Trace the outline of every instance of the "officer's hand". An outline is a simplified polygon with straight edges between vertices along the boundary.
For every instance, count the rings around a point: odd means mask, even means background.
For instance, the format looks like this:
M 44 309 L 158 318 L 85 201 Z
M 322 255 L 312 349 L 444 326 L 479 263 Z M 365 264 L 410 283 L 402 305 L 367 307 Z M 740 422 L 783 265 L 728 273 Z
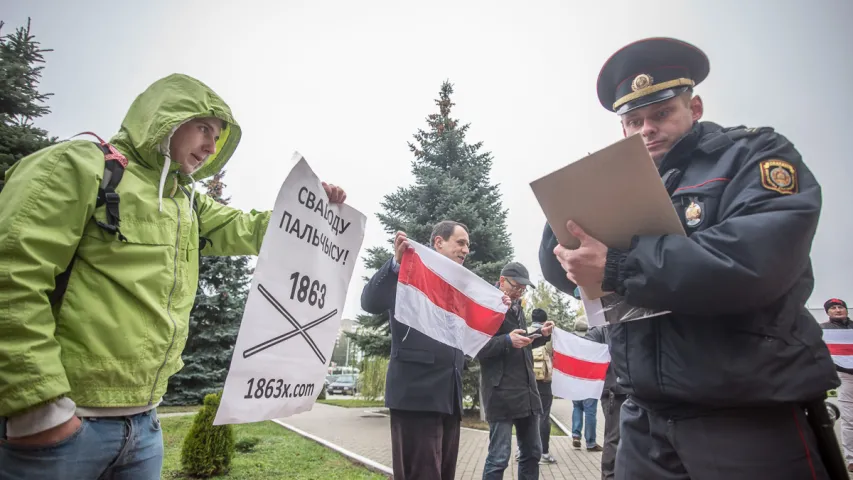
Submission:
M 340 187 L 322 182 L 323 188 L 329 199 L 329 202 L 334 204 L 337 203 L 343 203 L 346 199 L 346 194 L 344 190 Z
M 533 340 L 533 339 L 523 336 L 526 331 L 522 329 L 513 330 L 509 335 L 512 342 L 512 346 L 515 348 L 523 348 L 529 345 Z
M 543 336 L 550 336 L 552 332 L 555 325 L 553 321 L 546 321 L 542 327 L 541 330 Z
M 398 264 L 401 262 L 402 255 L 407 249 L 411 248 L 406 233 L 401 231 L 397 231 L 395 238 L 394 246 L 395 252 L 395 259 Z
M 577 286 L 600 287 L 603 280 L 606 259 L 608 248 L 601 242 L 587 234 L 574 221 L 568 221 L 567 226 L 570 233 L 580 241 L 580 245 L 576 250 L 571 250 L 559 245 L 554 250 L 555 255 L 567 274 L 567 278 Z

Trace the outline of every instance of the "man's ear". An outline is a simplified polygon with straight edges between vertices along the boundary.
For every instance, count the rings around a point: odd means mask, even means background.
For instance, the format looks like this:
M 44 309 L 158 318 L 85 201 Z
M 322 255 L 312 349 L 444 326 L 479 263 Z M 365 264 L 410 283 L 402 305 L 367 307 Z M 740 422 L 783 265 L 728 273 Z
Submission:
M 439 245 L 439 241 L 444 240 L 440 237 L 442 236 L 437 236 L 433 238 L 433 240 L 432 244 L 433 248 L 437 250 Z
M 690 107 L 692 114 L 692 118 L 693 122 L 698 122 L 702 118 L 704 111 L 703 101 L 702 101 L 701 97 L 697 95 L 690 99 Z
M 620 125 L 622 129 L 623 137 L 627 137 L 627 133 L 624 126 L 620 118 Z

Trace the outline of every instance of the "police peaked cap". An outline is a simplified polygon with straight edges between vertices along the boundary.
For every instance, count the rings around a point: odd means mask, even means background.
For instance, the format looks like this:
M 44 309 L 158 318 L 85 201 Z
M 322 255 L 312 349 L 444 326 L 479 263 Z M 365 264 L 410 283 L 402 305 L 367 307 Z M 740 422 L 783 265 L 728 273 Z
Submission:
M 672 38 L 657 37 L 641 40 L 630 44 L 617 51 L 606 61 L 599 74 L 597 82 L 597 93 L 603 107 L 620 115 L 642 107 L 670 99 L 700 84 L 709 75 L 710 65 L 707 56 L 698 48 L 686 42 Z

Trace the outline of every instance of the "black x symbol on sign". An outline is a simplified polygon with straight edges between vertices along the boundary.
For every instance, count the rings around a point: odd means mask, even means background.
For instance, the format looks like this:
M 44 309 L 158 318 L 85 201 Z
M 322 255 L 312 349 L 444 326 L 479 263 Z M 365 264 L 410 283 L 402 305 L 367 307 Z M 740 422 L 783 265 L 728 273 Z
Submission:
M 306 331 L 326 321 L 338 313 L 336 309 L 317 319 L 302 326 L 296 320 L 271 294 L 262 284 L 258 284 L 258 289 L 265 299 L 267 299 L 295 329 L 287 333 L 268 340 L 248 349 L 243 352 L 243 357 L 247 358 L 282 342 L 299 335 L 303 337 L 317 356 L 321 363 L 326 364 L 326 359 L 311 337 L 310 337 Z

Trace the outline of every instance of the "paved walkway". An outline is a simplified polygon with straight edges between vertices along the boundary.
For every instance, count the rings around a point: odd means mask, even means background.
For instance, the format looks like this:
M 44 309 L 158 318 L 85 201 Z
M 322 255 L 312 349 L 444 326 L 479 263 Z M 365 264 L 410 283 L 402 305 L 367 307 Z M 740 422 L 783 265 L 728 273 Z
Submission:
M 373 413 L 365 409 L 336 407 L 322 404 L 315 404 L 313 410 L 280 420 L 281 422 L 318 437 L 390 468 L 392 464 L 389 420 L 387 416 Z M 559 460 L 557 464 L 540 466 L 540 478 L 566 480 L 599 480 L 601 454 L 575 450 L 571 447 L 571 436 L 551 437 L 551 453 Z M 461 435 L 456 478 L 460 480 L 481 480 L 488 445 L 488 434 L 484 431 L 463 429 Z M 555 400 L 552 410 L 561 423 L 569 427 L 571 422 L 571 401 Z M 513 438 L 513 456 L 505 474 L 504 479 L 515 479 L 517 466 L 514 459 L 516 444 Z M 598 442 L 603 438 L 603 419 L 598 409 Z
M 375 413 L 374 409 L 344 408 L 315 403 L 313 410 L 280 420 L 282 424 L 287 424 L 373 461 L 390 469 L 392 464 L 389 420 L 387 416 Z M 558 461 L 557 465 L 540 465 L 540 478 L 566 480 L 599 480 L 601 453 L 587 453 L 584 449 L 576 450 L 571 448 L 571 436 L 551 436 L 550 451 Z M 481 480 L 488 445 L 488 432 L 463 428 L 460 440 L 456 480 Z M 565 400 L 555 400 L 552 409 L 553 416 L 568 429 L 571 425 L 572 402 Z M 517 466 L 514 457 L 516 445 L 514 437 L 510 464 L 503 479 L 515 479 Z M 597 443 L 602 443 L 604 422 L 599 405 L 597 409 Z M 840 435 L 840 421 L 836 426 L 836 433 Z

